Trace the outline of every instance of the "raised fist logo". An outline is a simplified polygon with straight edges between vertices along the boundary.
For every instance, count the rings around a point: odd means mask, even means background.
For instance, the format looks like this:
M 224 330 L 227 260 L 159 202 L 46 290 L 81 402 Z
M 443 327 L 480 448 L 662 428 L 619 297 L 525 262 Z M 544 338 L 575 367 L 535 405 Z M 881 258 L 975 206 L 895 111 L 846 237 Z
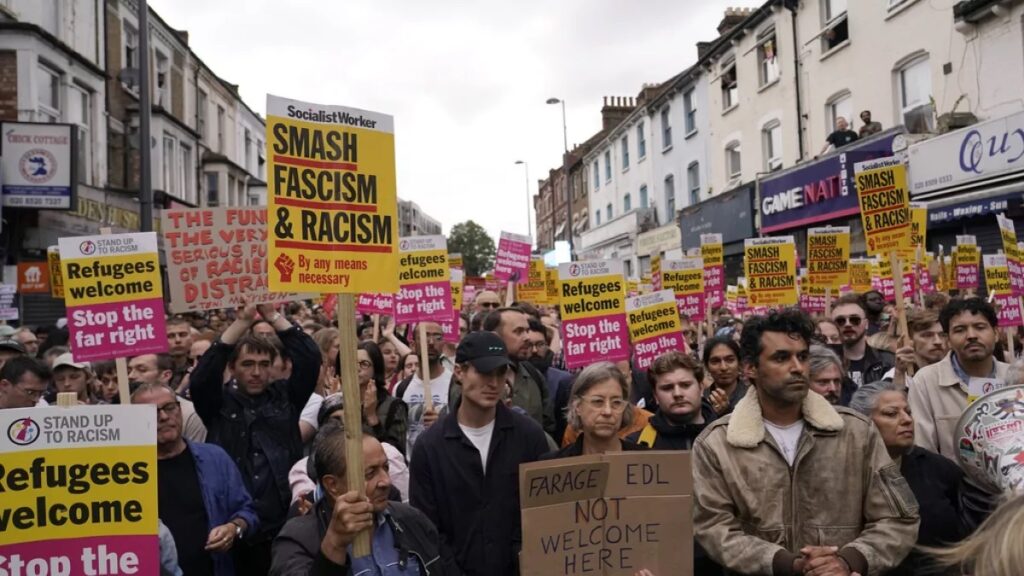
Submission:
M 290 282 L 295 266 L 294 261 L 287 255 L 282 253 L 274 262 L 275 268 L 280 272 L 280 282 Z

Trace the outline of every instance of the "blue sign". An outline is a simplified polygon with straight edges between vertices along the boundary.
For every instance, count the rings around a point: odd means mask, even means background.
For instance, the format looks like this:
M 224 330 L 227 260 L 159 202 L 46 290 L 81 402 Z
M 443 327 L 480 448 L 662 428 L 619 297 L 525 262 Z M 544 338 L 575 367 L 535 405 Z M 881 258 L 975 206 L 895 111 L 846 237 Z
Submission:
M 1021 206 L 1024 195 L 1020 192 L 1017 192 L 988 198 L 969 200 L 939 207 L 928 207 L 928 224 L 937 224 L 959 219 L 1000 213 Z
M 854 182 L 854 164 L 892 155 L 892 142 L 899 132 L 894 132 L 879 138 L 859 144 L 855 143 L 845 148 L 841 152 L 761 181 L 760 190 L 761 232 L 766 233 L 828 221 L 860 213 Z

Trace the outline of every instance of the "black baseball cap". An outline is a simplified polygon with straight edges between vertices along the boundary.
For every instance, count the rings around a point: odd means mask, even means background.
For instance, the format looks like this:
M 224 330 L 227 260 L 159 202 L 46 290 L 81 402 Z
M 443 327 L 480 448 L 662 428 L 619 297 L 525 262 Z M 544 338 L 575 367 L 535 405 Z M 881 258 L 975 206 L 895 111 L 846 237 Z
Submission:
M 17 340 L 13 338 L 0 338 L 0 350 L 12 351 L 21 354 L 26 354 L 26 350 L 23 345 Z
M 481 331 L 471 333 L 462 339 L 457 347 L 455 360 L 456 364 L 469 363 L 479 372 L 486 374 L 491 373 L 500 368 L 513 365 L 508 355 L 507 349 L 502 339 L 492 332 Z

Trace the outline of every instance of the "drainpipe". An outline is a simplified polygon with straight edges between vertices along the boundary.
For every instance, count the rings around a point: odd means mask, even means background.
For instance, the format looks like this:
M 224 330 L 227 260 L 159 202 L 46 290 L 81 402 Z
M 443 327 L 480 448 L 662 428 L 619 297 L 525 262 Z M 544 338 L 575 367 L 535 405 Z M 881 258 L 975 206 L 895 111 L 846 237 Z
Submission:
M 798 29 L 797 24 L 797 17 L 798 3 L 784 1 L 784 5 L 791 11 L 791 23 L 794 55 L 793 56 L 795 87 L 796 116 L 797 122 L 799 161 L 803 161 L 805 156 L 804 137 L 804 121 L 802 113 L 802 104 L 800 72 L 800 59 L 799 55 L 800 47 L 797 33 Z

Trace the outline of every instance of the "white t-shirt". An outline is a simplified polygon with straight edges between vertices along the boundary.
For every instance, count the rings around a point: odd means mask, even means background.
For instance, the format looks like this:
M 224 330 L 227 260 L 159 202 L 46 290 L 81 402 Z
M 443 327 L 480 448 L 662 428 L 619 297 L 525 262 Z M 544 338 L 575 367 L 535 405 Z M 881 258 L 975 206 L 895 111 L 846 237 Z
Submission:
M 321 406 L 325 398 L 314 391 L 309 398 L 300 415 L 300 421 L 305 422 L 315 429 L 318 429 L 318 417 Z
M 493 420 L 482 428 L 473 428 L 460 424 L 460 428 L 467 437 L 479 451 L 483 468 L 485 472 L 489 453 L 489 447 L 494 429 L 495 423 Z
M 406 454 L 412 454 L 414 442 L 425 429 L 422 421 L 423 413 L 425 408 L 423 383 L 420 377 L 415 375 L 403 393 L 402 400 L 408 405 L 408 428 Z M 438 413 L 447 405 L 450 383 L 453 375 L 451 371 L 445 369 L 440 376 L 431 380 L 430 389 L 434 411 Z
M 887 381 L 894 382 L 896 368 L 892 368 L 884 374 L 882 379 Z M 913 386 L 913 377 L 909 374 L 905 374 L 905 385 L 908 389 Z
M 764 422 L 766 428 L 775 440 L 777 444 L 782 451 L 790 467 L 794 464 L 800 439 L 804 425 L 803 419 L 799 419 L 794 423 L 785 427 L 780 427 L 766 420 Z

